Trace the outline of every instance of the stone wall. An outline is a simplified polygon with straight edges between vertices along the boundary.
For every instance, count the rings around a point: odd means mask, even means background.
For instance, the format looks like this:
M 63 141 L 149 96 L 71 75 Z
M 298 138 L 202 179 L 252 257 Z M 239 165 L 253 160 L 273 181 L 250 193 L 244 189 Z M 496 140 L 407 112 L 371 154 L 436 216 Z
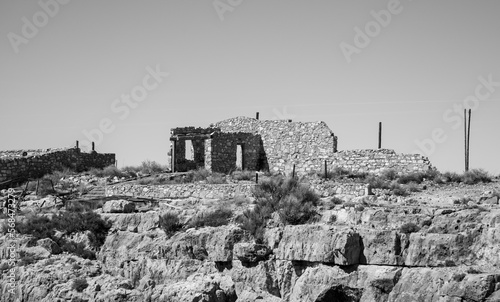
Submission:
M 252 196 L 252 190 L 256 185 L 251 183 L 239 184 L 208 184 L 192 183 L 190 184 L 178 184 L 154 185 L 119 184 L 105 187 L 106 196 L 121 195 L 139 197 L 145 197 L 158 199 L 171 198 L 187 198 L 192 197 L 196 198 L 219 199 L 223 199 L 232 198 L 236 196 Z
M 260 170 L 259 162 L 261 147 L 261 136 L 248 133 L 226 133 L 216 132 L 210 141 L 205 144 L 210 146 L 206 151 L 210 160 L 205 161 L 210 163 L 205 165 L 210 171 L 225 173 L 236 170 L 236 166 L 237 158 L 236 154 L 237 146 L 241 144 L 242 152 L 242 157 L 243 169 L 254 171 Z
M 244 183 L 230 184 L 203 184 L 199 183 L 183 184 L 151 185 L 121 184 L 107 186 L 105 190 L 106 196 L 121 195 L 139 197 L 144 197 L 157 199 L 174 198 L 187 198 L 226 199 L 238 196 L 253 197 L 252 191 L 256 184 L 248 182 Z M 357 196 L 362 196 L 369 193 L 367 184 L 361 183 L 343 183 L 319 180 L 316 182 L 308 184 L 316 193 L 322 197 L 332 196 L 336 194 L 343 194 Z
M 291 172 L 293 165 L 296 164 L 296 170 L 299 174 L 304 172 L 313 171 L 319 168 L 318 162 L 330 158 L 335 154 L 337 147 L 337 138 L 334 134 L 324 122 L 291 122 L 284 120 L 261 120 L 245 117 L 238 117 L 218 122 L 212 126 L 220 128 L 222 132 L 233 133 L 237 132 L 252 133 L 261 137 L 268 166 L 271 172 L 283 172 L 287 173 Z
M 79 148 L 66 148 L 64 149 L 28 150 L 4 151 L 0 152 L 3 156 L 0 159 L 0 183 L 6 181 L 15 179 L 24 180 L 31 178 L 37 178 L 61 168 L 69 168 L 76 171 L 83 171 L 92 168 L 102 168 L 115 164 L 115 154 L 100 154 L 95 152 L 87 153 L 81 152 Z
M 372 150 L 354 150 L 340 151 L 333 155 L 330 162 L 330 168 L 337 167 L 341 167 L 356 172 L 368 172 L 377 174 L 386 169 L 393 169 L 401 173 L 420 172 L 426 171 L 433 168 L 428 158 L 418 154 L 397 154 L 394 150 L 386 149 L 376 149 Z

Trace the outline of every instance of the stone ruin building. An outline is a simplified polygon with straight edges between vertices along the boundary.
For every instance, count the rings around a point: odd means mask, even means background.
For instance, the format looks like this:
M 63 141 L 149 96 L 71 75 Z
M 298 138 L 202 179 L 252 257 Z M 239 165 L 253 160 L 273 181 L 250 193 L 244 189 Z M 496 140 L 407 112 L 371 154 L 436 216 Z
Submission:
M 398 154 L 389 149 L 348 150 L 342 151 L 337 151 L 337 138 L 325 122 L 293 122 L 289 120 L 262 120 L 246 117 L 235 117 L 211 125 L 207 128 L 184 127 L 171 129 L 171 167 L 173 172 L 181 172 L 199 168 L 205 168 L 214 172 L 228 173 L 237 169 L 243 169 L 255 171 L 267 171 L 290 174 L 295 166 L 295 170 L 298 175 L 307 173 L 324 171 L 325 167 L 329 171 L 337 166 L 356 172 L 367 172 L 376 173 L 389 168 L 402 172 L 424 171 L 433 168 L 428 159 L 418 154 Z

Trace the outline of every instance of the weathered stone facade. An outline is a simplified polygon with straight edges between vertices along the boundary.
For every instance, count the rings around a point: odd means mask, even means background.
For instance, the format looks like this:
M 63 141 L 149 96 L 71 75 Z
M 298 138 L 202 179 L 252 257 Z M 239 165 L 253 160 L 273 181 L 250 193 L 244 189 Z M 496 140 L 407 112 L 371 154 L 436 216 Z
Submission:
M 185 171 L 201 167 L 217 172 L 227 173 L 237 168 L 237 152 L 241 153 L 241 165 L 243 169 L 275 172 L 290 175 L 295 167 L 296 175 L 302 175 L 313 172 L 324 171 L 325 167 L 331 172 L 336 166 L 357 172 L 378 173 L 385 169 L 393 169 L 402 173 L 421 171 L 432 169 L 432 165 L 427 158 L 417 154 L 398 154 L 388 149 L 337 151 L 337 138 L 324 122 L 295 122 L 283 120 L 270 120 L 262 121 L 257 119 L 245 117 L 236 117 L 216 123 L 205 129 L 189 127 L 172 129 L 173 155 L 172 166 L 175 171 Z M 186 153 L 184 146 L 184 140 L 192 140 L 194 151 L 194 160 L 189 161 L 184 158 Z M 239 145 L 241 150 L 237 151 Z
M 102 168 L 115 164 L 115 154 L 100 154 L 95 152 L 87 153 L 81 152 L 79 148 L 67 148 L 63 149 L 31 150 L 0 151 L 0 183 L 5 181 L 17 179 L 24 180 L 31 178 L 37 178 L 61 168 L 69 168 L 76 171 L 83 171 L 92 168 Z

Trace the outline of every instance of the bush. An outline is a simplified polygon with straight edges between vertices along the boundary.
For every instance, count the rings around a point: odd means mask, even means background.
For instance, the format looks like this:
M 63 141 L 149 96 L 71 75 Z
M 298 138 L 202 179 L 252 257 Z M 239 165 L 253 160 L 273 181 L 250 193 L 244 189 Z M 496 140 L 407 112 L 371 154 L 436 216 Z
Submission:
M 233 213 L 230 209 L 219 208 L 214 211 L 203 214 L 203 213 L 192 218 L 193 219 L 189 222 L 189 226 L 195 228 L 211 226 L 212 227 L 216 227 L 228 224 L 231 218 Z
M 406 223 L 400 227 L 400 232 L 403 233 L 408 234 L 416 232 L 417 232 L 421 229 L 414 223 Z
M 92 233 L 91 240 L 91 244 L 92 248 L 97 249 L 103 245 L 111 225 L 109 222 L 105 221 L 96 213 L 90 211 L 86 212 L 63 212 L 50 218 L 43 216 L 30 216 L 24 221 L 16 223 L 16 231 L 21 234 L 25 234 L 32 235 L 35 240 L 46 238 L 50 238 L 61 246 L 62 250 L 79 255 L 85 258 L 94 259 L 96 254 L 85 249 L 85 245 L 68 242 L 61 238 L 55 236 L 55 231 L 58 230 L 68 235 L 80 232 L 90 231 Z
M 421 190 L 417 183 L 413 182 L 411 182 L 406 185 L 406 189 L 410 192 L 420 192 Z
M 365 182 L 369 184 L 372 189 L 389 189 L 390 187 L 390 183 L 389 181 L 384 179 L 384 178 L 373 175 L 370 175 L 366 177 Z
M 242 228 L 250 232 L 255 237 L 257 241 L 262 241 L 263 232 L 268 220 L 269 220 L 274 212 L 277 212 L 285 224 L 295 224 L 308 222 L 313 220 L 316 215 L 314 208 L 320 199 L 310 188 L 302 184 L 295 178 L 285 178 L 278 176 L 274 176 L 261 182 L 254 188 L 253 193 L 256 199 L 256 206 L 251 210 L 245 211 L 236 221 L 241 224 Z
M 255 177 L 255 172 L 249 171 L 250 170 L 245 170 L 241 171 L 237 170 L 232 173 L 231 176 L 234 180 L 243 181 L 241 180 L 246 180 L 250 181 L 254 179 Z
M 491 176 L 485 171 L 481 169 L 473 169 L 469 171 L 468 171 L 463 174 L 463 182 L 466 184 L 475 184 L 481 182 L 485 183 L 490 182 L 491 182 Z
M 398 176 L 398 172 L 394 169 L 387 169 L 383 171 L 382 172 L 380 176 L 380 177 L 385 180 L 391 180 L 389 181 L 395 180 Z
M 285 224 L 294 225 L 303 224 L 314 221 L 318 215 L 312 202 L 301 202 L 297 197 L 292 195 L 288 195 L 282 200 L 280 204 L 280 208 L 278 212 L 280 218 Z
M 422 183 L 424 178 L 425 178 L 425 174 L 418 172 L 414 172 L 412 173 L 406 174 L 399 177 L 398 179 L 398 183 L 403 184 L 413 183 L 418 184 Z
M 390 189 L 394 195 L 399 196 L 405 196 L 409 195 L 408 191 L 403 187 L 399 184 L 397 183 L 393 183 L 392 185 L 391 183 Z
M 78 278 L 74 280 L 72 285 L 72 289 L 78 291 L 76 292 L 81 292 L 88 287 L 88 283 L 85 278 Z
M 171 236 L 183 228 L 179 218 L 177 214 L 172 212 L 167 212 L 167 213 L 159 217 L 159 224 L 161 229 L 165 231 L 165 233 L 169 236 Z
M 222 184 L 226 183 L 226 179 L 224 174 L 218 173 L 213 173 L 212 175 L 206 178 L 206 182 L 209 184 Z
M 155 161 L 147 160 L 146 160 L 141 163 L 141 167 L 140 172 L 144 173 L 145 174 L 151 174 L 163 172 L 167 170 L 167 166 L 163 166 Z
M 457 173 L 453 172 L 446 172 L 442 174 L 442 178 L 443 178 L 445 182 L 452 182 L 459 183 L 463 181 L 462 176 Z

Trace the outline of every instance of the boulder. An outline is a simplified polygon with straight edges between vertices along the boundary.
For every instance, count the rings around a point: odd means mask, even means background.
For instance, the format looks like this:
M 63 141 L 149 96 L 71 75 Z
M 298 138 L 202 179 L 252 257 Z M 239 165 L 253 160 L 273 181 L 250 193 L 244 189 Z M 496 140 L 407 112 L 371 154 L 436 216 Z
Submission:
M 49 238 L 45 238 L 37 241 L 36 245 L 41 247 L 45 249 L 52 254 L 58 254 L 62 252 L 62 251 L 58 244 L 51 239 Z
M 234 254 L 240 261 L 245 262 L 256 262 L 261 261 L 266 259 L 271 252 L 266 245 L 261 244 L 249 243 L 236 243 L 233 250 Z
M 121 200 L 110 200 L 105 203 L 102 208 L 103 213 L 131 213 L 135 211 L 135 203 L 127 200 L 119 199 Z
M 318 225 L 298 225 L 296 226 L 286 226 L 282 237 L 278 247 L 275 252 L 277 259 L 297 261 L 320 262 L 341 265 L 347 265 L 358 264 L 361 251 L 360 238 L 359 234 L 351 229 L 330 226 Z

